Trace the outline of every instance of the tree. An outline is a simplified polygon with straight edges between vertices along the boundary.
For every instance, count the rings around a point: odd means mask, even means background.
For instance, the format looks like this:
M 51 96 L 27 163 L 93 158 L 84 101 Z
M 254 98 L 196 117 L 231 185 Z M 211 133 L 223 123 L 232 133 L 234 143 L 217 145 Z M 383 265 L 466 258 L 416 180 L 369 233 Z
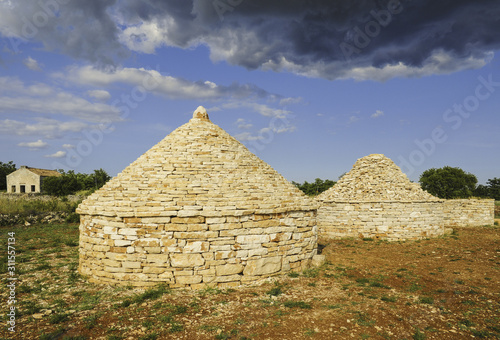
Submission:
M 496 178 L 496 177 L 492 179 L 488 179 L 487 183 L 488 187 L 489 195 L 490 198 L 494 198 L 496 200 L 500 200 L 500 178 Z
M 324 180 L 324 181 L 316 177 L 315 182 L 309 184 L 306 180 L 303 184 L 300 184 L 295 182 L 291 182 L 306 194 L 310 196 L 314 196 L 317 195 L 333 186 L 336 182 L 329 180 Z
M 90 175 L 92 182 L 93 186 L 96 190 L 103 186 L 105 183 L 111 179 L 111 176 L 107 174 L 108 173 L 101 168 L 98 170 L 94 170 L 94 173 Z
M 490 191 L 488 186 L 479 184 L 474 191 L 474 196 L 482 198 L 489 198 L 490 196 Z
M 78 176 L 72 169 L 66 173 L 62 170 L 58 170 L 62 175 L 58 177 L 48 177 L 43 180 L 42 185 L 42 191 L 47 194 L 55 196 L 65 196 L 71 194 L 73 194 L 82 188 L 78 180 Z
M 476 188 L 477 180 L 476 176 L 457 167 L 446 166 L 438 169 L 432 168 L 425 171 L 421 174 L 419 181 L 423 189 L 440 198 L 448 199 L 459 198 L 467 198 L 473 195 L 474 191 Z
M 6 176 L 16 170 L 16 165 L 12 162 L 14 161 L 10 161 L 7 163 L 0 162 L 0 190 L 6 190 L 7 188 Z
M 83 190 L 96 190 L 103 186 L 111 177 L 102 169 L 94 170 L 94 174 L 76 173 L 72 170 L 71 170 L 66 173 L 64 170 L 58 170 L 62 175 L 58 177 L 51 177 L 45 178 L 42 184 L 42 189 L 44 193 L 56 196 L 64 196 L 74 194 L 78 191 Z

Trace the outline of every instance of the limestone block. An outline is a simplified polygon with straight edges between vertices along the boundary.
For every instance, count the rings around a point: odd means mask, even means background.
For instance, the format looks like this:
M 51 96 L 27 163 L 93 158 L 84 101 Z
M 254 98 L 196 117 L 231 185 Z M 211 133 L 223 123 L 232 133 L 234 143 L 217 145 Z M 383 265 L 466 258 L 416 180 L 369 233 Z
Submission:
M 161 274 L 165 272 L 165 268 L 163 267 L 155 267 L 145 266 L 144 268 L 143 266 L 143 271 L 141 271 L 145 274 Z
M 188 224 L 187 227 L 187 232 L 199 231 L 203 231 L 208 230 L 208 225 L 206 224 Z
M 266 275 L 270 274 L 275 273 L 281 270 L 281 257 L 277 256 L 273 257 L 267 257 L 255 260 L 248 260 L 243 273 L 246 276 L 255 276 Z
M 224 282 L 224 283 L 231 282 L 241 282 L 242 276 L 243 275 L 231 275 L 227 276 L 216 276 L 214 280 L 212 281 L 215 282 L 221 283 Z
M 226 265 L 222 265 L 216 266 L 216 275 L 218 276 L 222 276 L 238 274 L 242 272 L 244 268 L 245 267 L 241 264 L 224 264 Z M 222 282 L 220 281 L 219 281 L 217 282 Z
M 193 267 L 201 266 L 205 263 L 205 259 L 202 256 L 201 254 L 180 254 L 176 253 L 174 254 L 170 254 L 171 264 L 172 267 L 182 267 L 180 268 Z
M 311 262 L 311 266 L 316 267 L 317 267 L 321 265 L 325 262 L 326 258 L 325 255 L 314 255 L 312 258 Z
M 159 224 L 157 225 L 163 224 L 170 223 L 171 217 L 165 216 L 163 217 L 146 217 L 142 218 L 142 223 L 149 224 Z
M 175 278 L 175 282 L 178 284 L 186 285 L 195 284 L 202 282 L 203 278 L 201 275 L 192 275 L 188 276 L 176 276 Z
M 172 279 L 173 277 L 173 273 L 170 271 L 164 271 L 164 272 L 158 275 L 158 278 L 163 280 Z
M 140 262 L 134 262 L 125 261 L 121 263 L 124 268 L 138 269 L 142 268 Z
M 92 248 L 93 251 L 99 252 L 103 252 L 110 251 L 108 250 L 112 247 L 105 245 L 107 246 L 103 245 L 94 245 Z
M 116 227 L 112 227 L 106 226 L 104 227 L 103 228 L 103 233 L 106 234 L 115 234 L 117 233 L 117 229 Z
M 114 243 L 115 247 L 122 247 L 131 246 L 133 242 L 132 240 L 115 240 Z M 125 250 L 126 252 L 126 248 L 124 248 Z
M 121 235 L 125 235 L 136 236 L 137 234 L 137 228 L 119 228 L 117 233 Z
M 145 247 L 158 247 L 160 246 L 160 242 L 158 239 L 152 238 L 144 238 L 142 239 L 141 239 L 134 241 L 132 245 L 134 246 Z
M 177 224 L 195 224 L 204 223 L 205 221 L 205 217 L 201 216 L 198 216 L 194 217 L 173 217 L 171 220 L 172 223 Z
M 149 254 L 160 254 L 161 252 L 161 247 L 144 247 L 145 252 Z
M 127 269 L 122 267 L 111 267 L 105 266 L 104 269 L 104 271 L 111 275 L 114 275 L 110 273 L 122 273 L 131 272 L 131 269 Z
M 153 263 L 159 265 L 168 266 L 169 264 L 169 256 L 166 254 L 147 254 L 145 259 L 146 263 L 150 264 Z
M 233 250 L 228 250 L 224 251 L 216 251 L 214 254 L 215 261 L 216 260 L 226 259 L 231 258 L 236 256 L 236 252 Z
M 195 241 L 188 241 L 184 247 L 184 249 L 183 247 L 185 253 L 202 253 L 208 251 L 210 247 L 210 243 L 209 242 Z
M 168 223 L 170 224 L 165 224 L 164 229 L 164 230 L 168 232 L 183 231 L 187 231 L 187 224 L 182 224 Z
M 219 236 L 219 233 L 215 231 L 202 231 L 198 232 L 175 232 L 174 234 L 174 238 L 183 239 L 203 239 L 205 240 L 211 238 L 215 238 Z
M 269 253 L 269 249 L 267 248 L 256 248 L 247 250 L 248 252 L 248 257 L 260 256 L 264 256 L 268 254 Z
M 270 235 L 240 235 L 236 237 L 236 242 L 242 244 L 258 244 L 265 243 L 270 241 Z
M 226 217 L 207 217 L 205 223 L 210 224 L 222 224 L 226 222 Z

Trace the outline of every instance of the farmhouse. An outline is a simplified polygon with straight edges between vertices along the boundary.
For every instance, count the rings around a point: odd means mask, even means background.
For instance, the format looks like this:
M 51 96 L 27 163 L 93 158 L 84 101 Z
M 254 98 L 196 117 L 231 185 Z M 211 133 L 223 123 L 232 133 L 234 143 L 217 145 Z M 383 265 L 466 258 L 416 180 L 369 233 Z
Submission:
M 61 175 L 58 171 L 54 170 L 49 170 L 36 168 L 25 166 L 21 166 L 19 169 L 7 175 L 7 193 L 40 193 L 42 185 L 44 179 L 48 177 L 57 177 Z
M 201 288 L 206 285 L 230 287 L 291 271 L 299 271 L 306 268 L 317 251 L 316 203 L 218 126 L 212 123 L 203 107 L 198 107 L 190 121 L 175 130 L 79 205 L 77 212 L 81 215 L 79 271 L 94 282 L 140 286 L 150 286 L 163 281 L 173 287 Z

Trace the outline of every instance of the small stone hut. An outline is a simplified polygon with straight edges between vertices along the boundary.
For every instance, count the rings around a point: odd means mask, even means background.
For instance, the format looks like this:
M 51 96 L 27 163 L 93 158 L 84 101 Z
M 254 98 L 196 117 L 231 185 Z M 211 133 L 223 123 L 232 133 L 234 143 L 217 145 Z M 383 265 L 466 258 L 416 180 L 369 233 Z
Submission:
M 223 287 L 235 286 L 290 271 L 304 270 L 317 251 L 316 203 L 303 193 L 221 128 L 211 122 L 204 108 L 199 106 L 190 121 L 175 130 L 80 204 L 76 212 L 81 215 L 79 272 L 89 277 L 92 282 L 141 286 L 150 286 L 163 281 L 173 287 L 201 288 L 207 285 Z
M 329 238 L 355 237 L 366 238 L 378 238 L 388 240 L 401 240 L 418 239 L 437 236 L 444 234 L 443 208 L 443 200 L 437 198 L 422 190 L 419 184 L 411 182 L 401 170 L 393 161 L 381 154 L 373 154 L 357 160 L 351 171 L 344 175 L 333 187 L 319 195 L 317 199 L 320 203 L 317 216 L 319 236 Z

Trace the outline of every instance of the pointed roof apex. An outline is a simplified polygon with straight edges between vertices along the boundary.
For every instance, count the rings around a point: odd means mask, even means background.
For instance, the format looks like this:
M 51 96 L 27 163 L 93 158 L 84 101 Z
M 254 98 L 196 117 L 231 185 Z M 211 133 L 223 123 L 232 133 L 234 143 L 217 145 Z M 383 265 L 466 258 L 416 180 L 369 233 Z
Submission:
M 203 106 L 199 106 L 194 112 L 193 115 L 193 119 L 198 119 L 206 121 L 210 121 L 208 114 L 206 110 Z
M 331 188 L 317 196 L 317 199 L 321 201 L 434 201 L 439 199 L 424 191 L 418 183 L 412 183 L 396 164 L 390 159 L 382 154 L 372 154 L 357 160 L 352 169 L 346 174 Z
M 204 216 L 237 216 L 234 214 L 270 214 L 294 211 L 308 211 L 317 209 L 317 203 L 310 199 L 269 165 L 250 152 L 246 147 L 218 126 L 210 122 L 204 108 L 199 106 L 189 122 L 177 128 L 93 194 L 87 197 L 79 206 L 78 210 L 80 214 L 128 217 L 189 216 L 200 214 Z

